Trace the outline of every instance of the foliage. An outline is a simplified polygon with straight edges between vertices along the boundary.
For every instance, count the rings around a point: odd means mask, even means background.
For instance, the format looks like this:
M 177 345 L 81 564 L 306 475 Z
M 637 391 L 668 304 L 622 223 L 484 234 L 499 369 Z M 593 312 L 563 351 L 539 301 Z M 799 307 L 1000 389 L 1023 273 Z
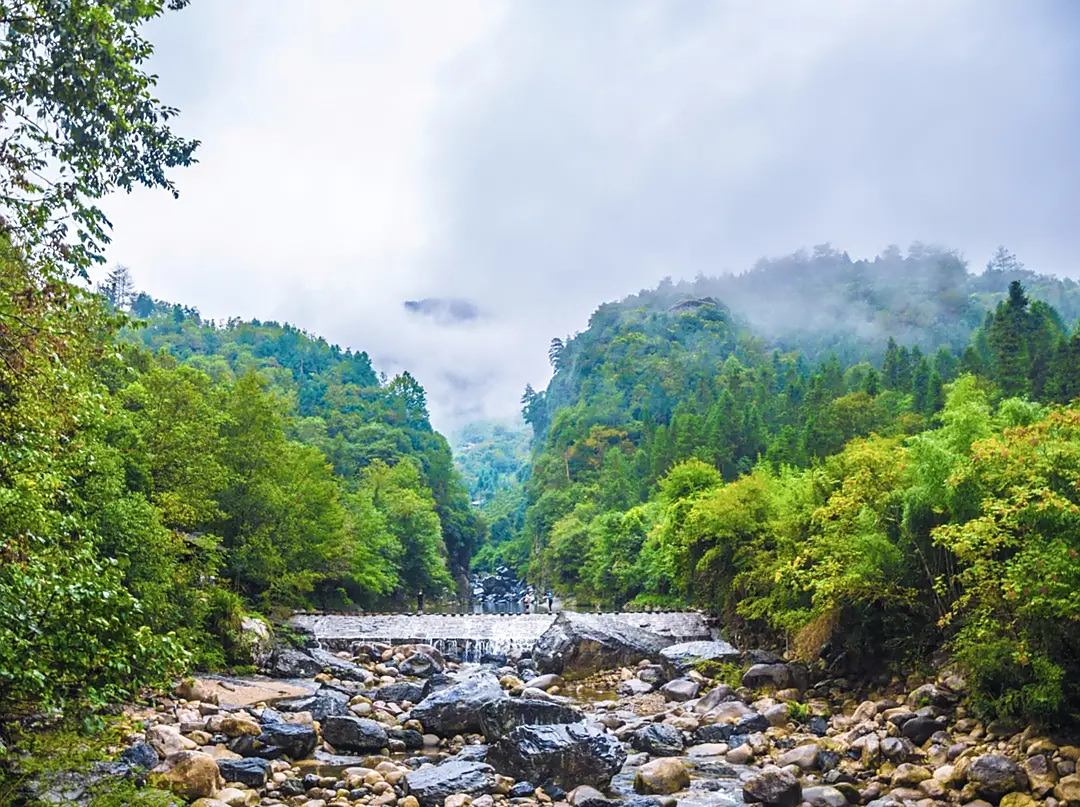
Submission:
M 0 113 L 5 123 L 0 141 L 0 206 L 3 210 L 4 233 L 32 262 L 64 266 L 86 275 L 87 267 L 100 260 L 102 248 L 108 241 L 109 222 L 95 203 L 111 192 L 140 185 L 177 192 L 166 170 L 191 164 L 197 143 L 172 134 L 167 123 L 178 113 L 151 95 L 157 78 L 143 69 L 153 50 L 138 29 L 167 10 L 186 6 L 186 0 L 107 0 L 91 3 L 44 0 L 0 0 Z

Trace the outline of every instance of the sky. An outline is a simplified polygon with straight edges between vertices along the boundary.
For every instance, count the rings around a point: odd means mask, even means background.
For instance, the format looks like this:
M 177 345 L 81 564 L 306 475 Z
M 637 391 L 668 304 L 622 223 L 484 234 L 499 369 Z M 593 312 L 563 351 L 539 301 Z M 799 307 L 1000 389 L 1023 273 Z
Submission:
M 758 259 L 828 242 L 856 257 L 871 257 L 888 245 L 921 241 L 958 249 L 976 270 L 1003 243 L 1035 270 L 1080 277 L 1080 3 L 1063 0 L 752 1 L 732 0 L 452 0 L 196 0 L 147 26 L 160 98 L 181 110 L 173 129 L 201 141 L 197 165 L 174 174 L 181 196 L 141 190 L 105 202 L 114 227 L 108 262 L 130 266 L 138 287 L 159 298 L 195 306 L 207 317 L 288 321 L 340 345 L 364 351 L 389 375 L 407 368 L 426 386 L 434 425 L 447 431 L 473 419 L 514 416 L 525 384 L 546 384 L 548 341 L 583 329 L 597 305 L 671 278 L 745 270 Z

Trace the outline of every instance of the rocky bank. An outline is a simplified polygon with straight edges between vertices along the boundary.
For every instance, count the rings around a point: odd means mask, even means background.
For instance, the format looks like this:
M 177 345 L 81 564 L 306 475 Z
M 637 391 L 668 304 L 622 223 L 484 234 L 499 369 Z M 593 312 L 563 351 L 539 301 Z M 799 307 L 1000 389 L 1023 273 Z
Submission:
M 204 678 L 185 682 L 171 695 L 125 712 L 132 730 L 120 758 L 83 776 L 29 783 L 24 798 L 53 803 L 80 803 L 80 781 L 124 776 L 171 791 L 179 802 L 204 807 L 468 807 L 565 807 L 707 807 L 752 802 L 781 807 L 913 806 L 918 807 L 1080 807 L 1079 746 L 1028 727 L 978 721 L 966 712 L 964 679 L 945 670 L 932 681 L 886 681 L 862 698 L 845 679 L 815 680 L 810 670 L 765 652 L 742 654 L 722 641 L 678 644 L 589 618 L 566 617 L 539 641 L 535 650 L 490 665 L 461 665 L 427 645 L 356 644 L 345 651 L 279 647 L 262 660 L 273 676 L 248 679 Z M 721 683 L 699 672 L 701 659 L 742 667 L 741 679 Z

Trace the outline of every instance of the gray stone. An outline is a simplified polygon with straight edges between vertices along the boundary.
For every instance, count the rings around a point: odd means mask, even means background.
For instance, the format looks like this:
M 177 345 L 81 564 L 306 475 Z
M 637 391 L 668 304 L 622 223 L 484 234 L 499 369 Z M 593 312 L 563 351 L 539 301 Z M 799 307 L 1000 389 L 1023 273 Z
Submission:
M 697 682 L 684 678 L 680 678 L 668 682 L 659 689 L 667 701 L 684 702 L 692 699 L 697 696 L 700 686 Z
M 223 779 L 227 782 L 237 782 L 251 788 L 259 788 L 265 785 L 271 772 L 271 765 L 269 761 L 259 758 L 246 758 L 238 760 L 228 759 L 218 759 L 218 766 Z
M 448 795 L 461 793 L 471 795 L 477 795 L 490 792 L 495 788 L 495 771 L 489 764 L 458 760 L 450 760 L 438 766 L 425 766 L 407 773 L 404 777 L 408 792 L 416 798 L 423 807 L 439 807 Z
M 585 676 L 602 670 L 635 665 L 642 660 L 656 657 L 662 649 L 672 644 L 672 640 L 607 616 L 561 612 L 554 622 L 536 642 L 533 652 L 533 658 L 541 672 Z
M 547 700 L 516 698 L 504 698 L 489 702 L 480 711 L 480 729 L 488 741 L 492 742 L 511 732 L 515 728 L 522 725 L 543 725 L 562 724 L 579 722 L 585 719 L 584 713 L 574 707 Z
M 753 775 L 743 783 L 743 797 L 746 802 L 759 802 L 774 807 L 794 807 L 802 801 L 802 790 L 798 780 L 790 773 L 774 766 L 770 766 Z
M 996 754 L 985 754 L 974 759 L 967 768 L 967 775 L 969 782 L 973 783 L 979 796 L 995 802 L 1009 792 L 1028 790 L 1028 777 L 1024 769 L 1007 757 Z
M 630 743 L 635 750 L 646 752 L 655 756 L 675 756 L 681 754 L 684 748 L 684 742 L 681 732 L 669 725 L 661 723 L 651 723 L 639 729 L 632 735 Z
M 411 710 L 411 717 L 420 721 L 426 731 L 444 737 L 449 737 L 459 733 L 481 731 L 481 711 L 487 704 L 507 697 L 494 676 L 489 673 L 482 673 L 454 684 L 427 696 Z
M 715 641 L 697 641 L 678 643 L 664 648 L 660 653 L 661 662 L 675 673 L 683 673 L 702 661 L 711 661 L 719 663 L 734 663 L 739 661 L 741 657 L 740 652 L 726 641 Z
M 802 792 L 802 799 L 813 807 L 847 807 L 848 801 L 842 792 L 836 788 L 827 785 L 804 788 Z
M 501 770 L 519 780 L 523 779 L 543 785 L 553 784 L 565 789 L 585 784 L 601 789 L 605 788 L 626 761 L 627 755 L 621 743 L 595 723 L 583 722 L 573 724 L 538 726 L 519 726 L 497 742 L 491 749 L 491 761 Z
M 349 715 L 347 716 L 330 716 L 321 726 L 324 740 L 339 751 L 367 752 L 380 750 L 388 745 L 388 735 L 383 725 L 373 720 Z

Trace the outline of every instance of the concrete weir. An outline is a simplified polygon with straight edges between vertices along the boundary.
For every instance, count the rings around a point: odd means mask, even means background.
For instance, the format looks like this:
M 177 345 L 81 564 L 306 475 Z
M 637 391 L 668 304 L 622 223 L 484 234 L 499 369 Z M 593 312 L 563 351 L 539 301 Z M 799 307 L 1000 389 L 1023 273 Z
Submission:
M 529 649 L 557 618 L 554 614 L 318 614 L 295 614 L 289 622 L 293 627 L 312 634 L 322 647 L 329 650 L 347 649 L 352 642 L 365 641 L 398 644 L 421 643 L 431 644 L 443 652 L 470 661 L 490 655 L 508 654 L 513 651 Z M 714 638 L 701 612 L 681 612 L 624 612 L 603 614 L 632 626 L 645 629 L 679 642 Z

